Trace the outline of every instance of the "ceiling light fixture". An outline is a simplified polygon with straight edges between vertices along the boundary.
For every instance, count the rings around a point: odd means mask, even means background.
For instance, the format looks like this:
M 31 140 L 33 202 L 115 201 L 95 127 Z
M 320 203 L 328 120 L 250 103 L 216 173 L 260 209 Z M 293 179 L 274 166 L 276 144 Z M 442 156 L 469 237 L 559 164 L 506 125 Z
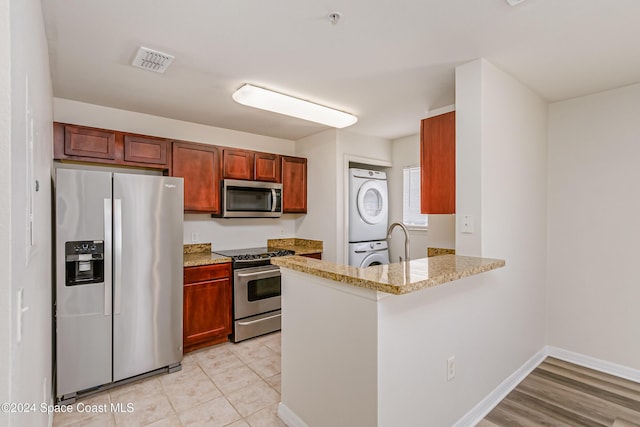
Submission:
M 526 0 L 506 0 L 507 3 L 511 6 L 515 6 L 525 1 Z
M 245 84 L 236 91 L 232 96 L 235 101 L 241 104 L 273 112 L 318 123 L 337 128 L 342 128 L 353 125 L 357 122 L 358 118 L 354 115 L 337 110 L 301 99 L 248 84 Z

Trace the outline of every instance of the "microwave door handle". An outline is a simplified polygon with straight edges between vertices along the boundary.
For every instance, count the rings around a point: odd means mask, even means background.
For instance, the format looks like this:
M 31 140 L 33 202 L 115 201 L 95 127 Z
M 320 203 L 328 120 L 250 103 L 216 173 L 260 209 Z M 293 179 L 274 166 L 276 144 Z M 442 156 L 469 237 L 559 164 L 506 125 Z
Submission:
M 271 188 L 271 195 L 272 203 L 271 212 L 275 212 L 276 211 L 277 203 L 277 194 L 276 189 Z

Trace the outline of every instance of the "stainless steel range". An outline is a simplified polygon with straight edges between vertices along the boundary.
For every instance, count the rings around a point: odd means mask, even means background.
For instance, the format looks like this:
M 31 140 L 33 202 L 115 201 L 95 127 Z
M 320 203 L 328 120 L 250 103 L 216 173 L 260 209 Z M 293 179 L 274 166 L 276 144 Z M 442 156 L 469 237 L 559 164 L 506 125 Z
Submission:
M 281 329 L 281 276 L 279 267 L 270 264 L 270 258 L 278 256 L 294 255 L 292 250 L 284 250 L 270 251 L 265 247 L 215 252 L 218 254 L 232 258 L 233 278 L 233 324 L 232 341 L 237 342 Z

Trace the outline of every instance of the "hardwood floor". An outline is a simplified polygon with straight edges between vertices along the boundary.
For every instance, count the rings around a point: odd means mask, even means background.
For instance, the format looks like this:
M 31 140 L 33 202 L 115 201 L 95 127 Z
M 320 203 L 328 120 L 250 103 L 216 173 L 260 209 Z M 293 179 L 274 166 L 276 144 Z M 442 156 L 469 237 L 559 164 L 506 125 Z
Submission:
M 569 363 L 554 358 L 548 357 L 479 423 L 477 427 L 492 427 L 515 426 L 532 427 L 547 426 L 640 427 L 640 384 Z

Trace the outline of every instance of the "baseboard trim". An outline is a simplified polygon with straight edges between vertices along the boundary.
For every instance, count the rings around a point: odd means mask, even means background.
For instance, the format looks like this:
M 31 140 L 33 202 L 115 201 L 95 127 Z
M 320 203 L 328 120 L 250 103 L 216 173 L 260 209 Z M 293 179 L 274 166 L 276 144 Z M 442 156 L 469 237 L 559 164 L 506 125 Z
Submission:
M 454 427 L 462 427 L 475 426 L 496 406 L 527 376 L 548 356 L 608 374 L 632 381 L 640 383 L 640 370 L 627 367 L 578 353 L 551 346 L 545 346 L 532 357 L 497 387 L 464 416 L 454 424 Z
M 554 357 L 578 365 L 635 382 L 640 383 L 640 370 L 627 367 L 578 353 L 551 346 L 547 346 L 546 351 L 548 356 Z
M 528 360 L 519 368 L 499 385 L 463 417 L 456 422 L 453 427 L 460 427 L 475 426 L 525 378 L 542 362 L 547 355 L 546 348 L 542 348 Z
M 290 409 L 283 403 L 281 401 L 278 406 L 277 416 L 289 427 L 310 427 Z

